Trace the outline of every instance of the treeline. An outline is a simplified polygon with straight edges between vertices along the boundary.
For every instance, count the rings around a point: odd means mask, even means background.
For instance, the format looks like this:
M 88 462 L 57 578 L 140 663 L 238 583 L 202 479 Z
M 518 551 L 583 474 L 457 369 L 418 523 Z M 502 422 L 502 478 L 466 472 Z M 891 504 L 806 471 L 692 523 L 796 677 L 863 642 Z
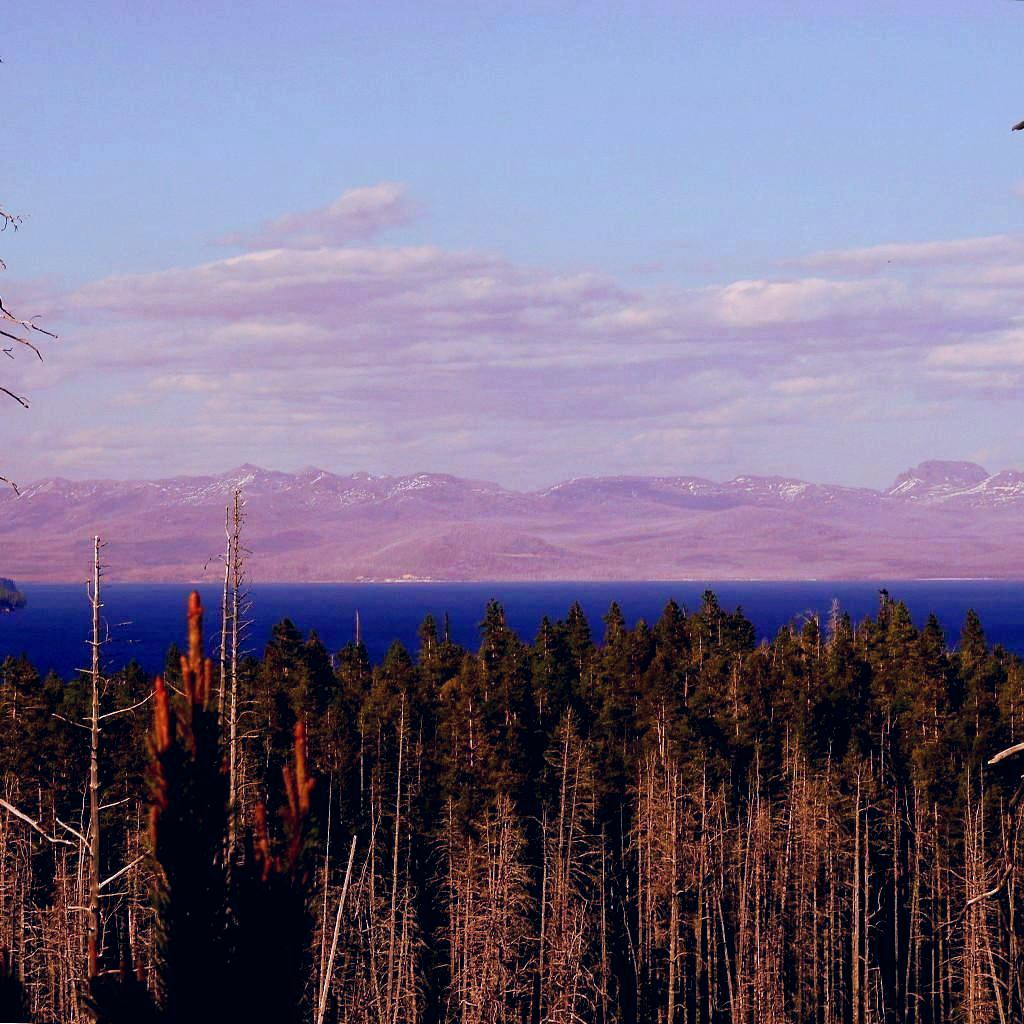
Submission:
M 689 614 L 671 602 L 656 623 L 629 625 L 613 604 L 598 639 L 578 604 L 527 643 L 508 628 L 500 605 L 487 606 L 476 652 L 451 643 L 444 625 L 427 618 L 414 653 L 396 644 L 376 667 L 358 641 L 333 654 L 287 620 L 277 625 L 261 657 L 240 662 L 234 742 L 224 725 L 223 678 L 191 648 L 171 651 L 160 685 L 133 665 L 105 682 L 100 773 L 104 826 L 100 931 L 91 949 L 86 917 L 87 791 L 90 679 L 42 678 L 26 661 L 9 657 L 0 667 L 0 974 L 35 1021 L 117 1020 L 326 1022 L 332 1024 L 651 1022 L 698 1024 L 1012 1023 L 1024 1019 L 1024 934 L 1016 869 L 1022 862 L 1013 757 L 988 768 L 990 757 L 1024 738 L 1024 665 L 1002 648 L 990 648 L 974 612 L 953 647 L 934 618 L 917 630 L 906 607 L 882 592 L 878 614 L 856 625 L 836 607 L 826 623 L 808 617 L 762 645 L 742 612 L 723 609 L 711 593 Z

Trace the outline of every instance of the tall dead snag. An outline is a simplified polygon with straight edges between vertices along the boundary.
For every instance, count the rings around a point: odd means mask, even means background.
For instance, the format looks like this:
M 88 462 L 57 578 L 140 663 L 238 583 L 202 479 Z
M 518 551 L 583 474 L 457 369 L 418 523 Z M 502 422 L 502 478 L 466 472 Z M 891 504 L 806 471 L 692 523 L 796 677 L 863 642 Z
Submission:
M 102 712 L 103 692 L 107 682 L 102 675 L 101 649 L 107 640 L 102 614 L 103 605 L 101 589 L 104 572 L 101 555 L 104 544 L 100 536 L 93 536 L 92 578 L 88 587 L 91 615 L 91 662 L 89 672 L 89 712 L 86 723 L 90 738 L 88 781 L 88 824 L 77 837 L 82 841 L 86 883 L 86 983 L 90 988 L 103 971 L 105 917 L 113 918 L 113 912 L 103 915 L 100 901 L 111 893 L 102 891 L 116 882 L 130 883 L 137 874 L 136 868 L 145 858 L 140 854 L 131 856 L 122 867 L 103 878 L 103 860 L 104 854 L 102 814 L 114 805 L 102 805 L 100 769 L 101 741 L 104 720 L 135 711 L 149 700 L 148 696 L 136 704 Z M 121 943 L 121 960 L 131 961 L 131 940 L 126 937 Z M 132 829 L 130 823 L 124 831 L 130 837 Z M 76 834 L 69 826 L 63 825 L 64 830 Z M 127 908 L 128 918 L 133 914 L 130 904 Z
M 968 797 L 963 824 L 963 867 L 964 899 L 962 914 L 962 942 L 958 960 L 961 1013 L 968 1024 L 987 1019 L 986 1014 L 1003 1024 L 1014 1017 L 1018 1007 L 1024 1006 L 1024 955 L 1019 936 L 1018 868 L 1022 858 L 1022 816 L 1024 812 L 1024 777 L 1019 777 L 1011 796 L 1001 805 L 999 819 L 999 861 L 989 868 L 986 841 L 984 790 L 975 794 L 968 780 Z M 1024 751 L 1024 742 L 1016 742 L 988 760 L 989 767 L 1013 763 Z M 1011 696 L 1011 733 L 1015 731 L 1019 691 Z M 992 923 L 998 912 L 1002 915 L 1001 928 Z
M 100 653 L 102 641 L 100 637 L 102 605 L 100 588 L 103 571 L 100 559 L 102 543 L 98 535 L 93 540 L 93 557 L 92 580 L 89 592 L 92 619 L 90 686 L 91 690 L 89 727 L 90 733 L 90 753 L 88 794 L 89 798 L 88 857 L 88 901 L 87 938 L 88 978 L 95 978 L 99 970 L 100 908 L 100 857 L 101 853 L 99 755 L 100 729 Z
M 323 1024 L 331 990 L 335 963 L 348 894 L 352 877 L 352 872 L 357 844 L 357 837 L 353 836 L 344 880 L 338 904 L 329 954 L 324 964 L 322 960 L 319 984 L 320 988 L 317 1006 L 316 1024 Z M 327 871 L 325 871 L 325 898 L 327 893 Z M 326 916 L 323 926 L 326 935 Z
M 960 1017 L 967 1024 L 988 1024 L 993 1021 L 1008 1024 L 1004 1003 L 1004 982 L 999 976 L 994 950 L 993 919 L 994 905 L 985 897 L 991 887 L 992 875 L 988 865 L 985 847 L 984 793 L 974 794 L 968 782 L 968 801 L 965 809 L 963 834 L 964 852 L 963 861 L 964 911 L 958 963 L 961 995 Z
M 635 953 L 638 1005 L 640 1012 L 670 1024 L 686 1019 L 689 1008 L 687 995 L 695 990 L 705 923 L 703 901 L 702 825 L 710 832 L 711 819 L 704 780 L 695 792 L 684 792 L 682 773 L 675 758 L 667 755 L 664 744 L 646 756 L 638 764 L 631 852 L 635 875 L 634 883 L 636 932 Z M 684 899 L 694 910 L 696 921 L 687 926 Z
M 736 932 L 735 945 L 733 1019 L 764 1024 L 782 1024 L 786 1020 L 783 987 L 783 934 L 780 911 L 782 887 L 777 884 L 776 873 L 779 863 L 779 850 L 775 848 L 772 809 L 757 780 L 746 808 L 745 818 L 738 833 L 734 851 Z
M 596 879 L 599 857 L 594 827 L 596 803 L 593 769 L 588 746 L 578 734 L 573 716 L 567 713 L 556 734 L 559 744 L 551 759 L 558 783 L 558 805 L 544 812 L 543 827 L 544 834 L 541 929 L 538 969 L 540 984 L 539 1019 L 552 1024 L 569 1024 L 594 1020 L 600 1000 L 598 980 L 596 940 L 598 933 L 599 886 Z
M 230 854 L 235 851 L 241 809 L 240 805 L 242 789 L 239 724 L 240 706 L 239 662 L 242 637 L 246 578 L 246 550 L 242 543 L 242 531 L 245 519 L 244 502 L 240 489 L 235 489 L 233 496 L 228 554 L 231 598 L 230 625 L 231 639 L 230 652 L 230 692 L 228 704 L 228 789 L 230 812 L 228 847 Z
M 1006 956 L 1009 977 L 1007 1002 L 1012 1006 L 1024 1008 L 1024 947 L 1014 923 L 1020 918 L 1019 881 L 1019 868 L 1024 859 L 1024 776 L 1018 776 L 1014 790 L 1002 809 L 1000 842 L 1002 864 L 996 883 L 977 899 L 990 899 L 1002 893 L 1008 922 L 1008 944 Z M 1019 767 L 1018 758 L 1024 751 L 1024 743 L 1017 742 L 990 758 L 989 765 L 994 766 L 1010 761 Z M 1018 683 L 1017 700 L 1013 701 L 1012 714 L 1014 718 L 1018 712 L 1017 706 L 1021 691 Z
M 52 828 L 44 827 L 41 821 L 55 819 L 54 808 L 39 790 L 34 794 L 9 775 L 4 777 L 0 800 L 0 948 L 7 957 L 7 993 L 13 1004 L 15 987 L 20 991 L 27 1009 L 44 1021 L 56 1020 L 76 1024 L 82 1020 L 79 996 L 86 967 L 82 954 L 87 945 L 85 933 L 85 909 L 88 881 L 86 839 L 77 829 L 68 829 L 74 840 L 58 833 L 62 826 L 55 820 Z M 16 800 L 31 808 L 34 817 L 19 809 Z M 31 1015 L 7 1018 L 0 1012 L 0 1019 L 31 1020 Z M 48 887 L 48 899 L 39 899 Z
M 344 1000 L 341 1005 L 339 1019 L 348 1022 L 374 1022 L 378 1024 L 418 1024 L 422 1014 L 422 993 L 417 974 L 420 939 L 411 869 L 413 830 L 409 815 L 420 773 L 409 768 L 409 748 L 413 749 L 404 695 L 398 713 L 377 724 L 376 756 L 369 777 L 369 837 L 367 854 L 355 892 L 355 917 Z
M 4 300 L 0 296 L 0 350 L 4 356 L 14 359 L 16 350 L 28 351 L 40 361 L 44 358 L 37 342 L 42 337 L 55 339 L 56 335 L 40 327 L 31 319 L 24 319 L 16 315 L 4 304 Z M 17 231 L 21 224 L 21 218 L 0 207 L 0 231 L 10 230 Z M 27 409 L 30 405 L 27 398 L 8 387 L 0 385 L 0 394 L 12 399 L 23 408 Z M 10 486 L 17 492 L 17 485 L 6 477 L 0 476 L 0 481 Z M 0 270 L 6 269 L 6 264 L 0 258 Z
M 397 764 L 392 861 L 391 897 L 388 930 L 387 984 L 386 988 L 388 1012 L 388 1017 L 392 1016 L 391 1008 L 395 1005 L 396 1013 L 399 997 L 398 990 L 401 984 L 401 977 L 395 972 L 396 954 L 398 947 L 397 918 L 402 829 L 402 800 L 403 764 L 406 734 L 405 724 L 406 714 L 405 697 L 403 693 L 401 700 L 398 743 L 398 760 Z
M 796 1020 L 813 1020 L 822 1024 L 838 1024 L 843 1018 L 844 975 L 847 956 L 841 939 L 840 910 L 847 902 L 840 855 L 847 845 L 834 809 L 829 765 L 823 773 L 815 773 L 801 750 L 789 750 L 786 769 L 789 779 L 787 795 L 776 823 L 778 833 L 775 843 L 782 860 L 777 869 L 777 889 L 785 928 L 783 977 L 789 979 L 786 994 L 789 1011 Z
M 860 768 L 857 770 L 854 810 L 854 840 L 852 866 L 853 875 L 851 896 L 850 959 L 851 981 L 850 985 L 851 1013 L 852 1024 L 864 1024 L 865 1019 L 864 990 L 864 947 L 865 943 L 864 926 L 867 903 L 863 890 L 862 851 L 866 850 L 862 828 L 865 818 L 862 802 L 862 781 Z
M 1024 776 L 1020 776 L 1013 793 L 1006 803 L 1001 818 L 1002 859 L 1003 863 L 995 885 L 989 889 L 974 896 L 972 902 L 990 899 L 1000 894 L 1004 887 L 1013 883 L 1017 861 L 1017 849 L 1020 843 L 1022 820 L 1024 816 Z M 1024 741 L 1013 745 L 999 752 L 988 761 L 988 766 L 995 766 L 1017 758 L 1024 753 Z
M 674 820 L 677 813 L 677 771 L 660 757 L 650 754 L 640 762 L 637 771 L 635 821 L 631 844 L 635 873 L 636 931 L 635 951 L 638 1007 L 642 1010 L 656 1015 L 662 992 L 667 988 L 666 1020 L 674 1024 L 675 978 L 666 979 L 666 965 L 677 966 L 678 961 L 669 948 L 678 940 L 677 922 L 673 916 L 678 906 L 675 895 L 678 885 L 677 864 L 679 831 Z
M 218 715 L 223 724 L 225 714 L 228 679 L 228 642 L 230 617 L 229 602 L 232 562 L 232 535 L 230 513 L 230 506 L 225 508 L 225 552 L 223 558 L 224 569 L 221 611 L 221 626 L 219 658 Z
M 51 710 L 46 714 L 83 730 L 88 736 L 88 756 L 78 828 L 61 820 L 62 809 L 53 791 L 45 799 L 43 787 L 23 792 L 11 776 L 5 776 L 0 805 L 6 813 L 0 823 L 0 905 L 4 900 L 8 867 L 6 826 L 12 819 L 46 841 L 50 850 L 39 888 L 49 896 L 44 903 L 28 892 L 18 900 L 23 921 L 32 919 L 32 942 L 18 942 L 19 970 L 24 970 L 31 1006 L 41 1016 L 76 1022 L 92 1012 L 89 994 L 104 974 L 104 959 L 117 945 L 121 958 L 130 961 L 132 943 L 138 940 L 139 866 L 145 858 L 137 851 L 139 826 L 127 813 L 120 842 L 116 825 L 112 841 L 107 841 L 103 815 L 119 805 L 130 810 L 131 798 L 104 803 L 101 762 L 104 722 L 133 711 L 150 700 L 148 696 L 134 704 L 103 711 L 109 681 L 103 674 L 101 651 L 108 638 L 103 619 L 101 537 L 92 540 L 92 564 L 87 589 L 91 615 L 90 664 L 68 688 L 81 689 L 86 707 L 77 721 Z M 29 843 L 23 879 L 31 886 L 37 870 L 35 852 Z M 16 805 L 17 800 L 24 800 L 33 812 L 27 813 Z M 37 713 L 47 707 L 45 699 L 35 708 Z M 119 869 L 111 865 L 127 853 Z M 8 940 L 0 928 L 0 947 Z
M 445 848 L 447 864 L 445 891 L 449 923 L 450 987 L 446 1003 L 445 1019 L 452 1024 L 512 1024 L 521 1020 L 529 998 L 530 925 L 529 873 L 524 861 L 525 840 L 512 801 L 504 794 L 482 815 L 471 830 L 456 824 L 453 807 L 449 804 Z

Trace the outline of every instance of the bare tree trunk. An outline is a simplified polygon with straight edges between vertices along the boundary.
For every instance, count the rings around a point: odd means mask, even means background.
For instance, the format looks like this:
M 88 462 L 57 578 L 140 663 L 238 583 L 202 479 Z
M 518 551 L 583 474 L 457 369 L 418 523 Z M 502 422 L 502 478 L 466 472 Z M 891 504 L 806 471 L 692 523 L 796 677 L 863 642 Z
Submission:
M 89 810 L 88 851 L 88 884 L 87 937 L 88 976 L 93 979 L 98 974 L 100 925 L 100 866 L 101 844 L 100 821 L 99 748 L 100 735 L 99 714 L 100 692 L 100 636 L 102 603 L 100 589 L 103 572 L 100 560 L 101 538 L 96 535 L 93 540 L 93 566 L 90 596 L 92 613 L 91 664 L 91 707 L 89 723 L 90 737 L 90 757 L 88 790 Z
M 401 802 L 405 723 L 405 698 L 403 693 L 401 705 L 396 787 L 391 899 L 389 923 L 389 940 L 387 986 L 387 1005 L 396 1015 L 400 993 L 400 988 L 395 977 L 395 951 L 399 870 L 399 855 L 401 831 Z
M 229 799 L 230 811 L 228 846 L 229 860 L 235 849 L 239 815 L 239 758 L 238 743 L 239 690 L 238 667 L 239 658 L 241 593 L 244 582 L 244 558 L 241 543 L 241 531 L 244 518 L 241 491 L 236 489 L 233 496 L 232 525 L 229 543 L 231 574 L 231 646 L 230 669 L 229 736 Z
M 679 814 L 681 795 L 680 781 L 677 769 L 673 765 L 666 770 L 668 795 L 671 807 L 669 838 L 670 848 L 670 880 L 669 897 L 670 903 L 669 918 L 667 1019 L 667 1024 L 675 1024 L 676 1020 L 677 971 L 679 955 L 678 943 L 679 939 L 679 839 L 680 826 Z
M 321 990 L 317 1016 L 317 1024 L 323 1023 L 338 944 L 344 909 L 351 880 L 352 870 L 356 848 L 357 837 L 353 836 L 342 890 L 337 911 L 331 947 L 325 970 L 321 979 Z
M 327 929 L 330 870 L 331 841 L 332 837 L 333 785 L 333 774 L 329 786 L 323 877 L 323 896 L 320 927 L 320 944 L 319 967 L 320 985 L 322 986 L 326 963 L 327 949 Z
M 858 770 L 855 800 L 855 834 L 853 860 L 853 893 L 851 917 L 851 1024 L 863 1024 L 863 1009 L 861 979 L 862 964 L 861 907 L 861 895 L 860 880 L 862 843 L 861 838 L 861 778 Z
M 228 612 L 231 574 L 232 534 L 230 522 L 230 507 L 225 507 L 225 533 L 226 541 L 224 559 L 224 571 L 221 614 L 221 633 L 219 663 L 218 717 L 223 724 L 225 711 L 227 683 L 228 633 L 229 611 Z

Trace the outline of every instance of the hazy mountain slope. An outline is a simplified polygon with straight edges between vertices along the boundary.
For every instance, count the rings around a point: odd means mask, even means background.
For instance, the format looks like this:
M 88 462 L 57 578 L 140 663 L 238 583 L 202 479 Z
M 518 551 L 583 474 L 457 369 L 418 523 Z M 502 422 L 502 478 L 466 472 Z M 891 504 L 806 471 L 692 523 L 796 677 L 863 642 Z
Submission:
M 991 473 L 972 463 L 927 462 L 900 475 L 888 491 L 815 484 L 787 478 L 744 476 L 722 483 L 694 477 L 579 478 L 528 494 L 441 474 L 377 477 L 364 473 L 342 476 L 311 468 L 292 474 L 244 466 L 220 475 L 148 481 L 73 481 L 51 478 L 24 488 L 21 496 L 0 492 L 0 572 L 27 580 L 85 579 L 92 533 L 104 535 L 113 578 L 142 580 L 216 578 L 216 565 L 203 569 L 223 548 L 223 512 L 235 487 L 243 487 L 248 507 L 247 538 L 256 580 L 451 579 L 803 578 L 1024 577 L 1024 472 Z

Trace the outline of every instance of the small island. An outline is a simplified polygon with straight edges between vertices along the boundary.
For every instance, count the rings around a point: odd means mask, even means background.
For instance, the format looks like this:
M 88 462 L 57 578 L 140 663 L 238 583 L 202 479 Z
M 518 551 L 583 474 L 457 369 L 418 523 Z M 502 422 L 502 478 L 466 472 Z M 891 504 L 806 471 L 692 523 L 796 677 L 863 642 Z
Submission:
M 9 613 L 25 606 L 26 602 L 25 596 L 18 590 L 13 579 L 0 577 L 0 613 Z

